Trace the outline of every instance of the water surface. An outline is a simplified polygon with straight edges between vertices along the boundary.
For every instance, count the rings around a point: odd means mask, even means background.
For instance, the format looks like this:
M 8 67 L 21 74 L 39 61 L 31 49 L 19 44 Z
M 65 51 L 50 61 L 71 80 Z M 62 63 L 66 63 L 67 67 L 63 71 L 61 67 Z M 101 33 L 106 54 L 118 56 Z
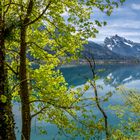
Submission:
M 128 88 L 134 88 L 140 91 L 140 65 L 124 64 L 111 64 L 109 65 L 100 65 L 96 66 L 96 71 L 98 71 L 100 69 L 104 69 L 104 71 L 100 73 L 97 72 L 97 73 L 100 77 L 100 79 L 96 83 L 103 86 L 103 90 L 98 90 L 99 96 L 102 96 L 109 91 L 114 91 L 117 86 L 119 85 L 123 85 Z M 91 71 L 88 65 L 78 65 L 80 66 L 66 67 L 61 68 L 61 70 L 66 80 L 67 83 L 68 81 L 69 86 L 75 86 L 75 88 L 80 87 L 82 87 L 87 81 L 87 79 L 91 79 L 92 75 Z M 32 130 L 31 140 L 47 140 L 47 139 L 51 140 L 55 138 L 55 136 L 57 136 L 57 130 L 56 126 L 50 125 L 52 124 L 47 124 L 47 126 L 45 126 L 48 132 L 48 135 L 39 135 L 36 126 L 41 125 L 43 125 L 43 122 L 42 124 L 38 124 L 34 119 L 33 123 Z M 103 106 L 105 109 L 109 117 L 109 123 L 113 125 L 115 125 L 119 121 L 113 112 L 107 109 L 108 105 L 114 105 L 121 104 L 123 99 L 121 97 L 119 94 L 115 94 L 110 98 L 109 102 L 104 103 Z M 17 126 L 19 130 L 18 134 L 18 140 L 20 139 L 20 129 L 19 127 L 21 126 L 19 106 L 15 106 L 14 110 L 16 119 L 17 121 Z M 93 91 L 91 88 L 86 92 L 88 92 L 87 96 L 93 96 Z M 103 80 L 108 77 L 111 79 L 111 80 L 107 83 Z M 67 138 L 63 137 L 57 137 L 57 139 L 64 140 L 68 140 Z M 101 116 L 102 115 L 98 112 L 94 112 L 98 114 L 97 115 Z

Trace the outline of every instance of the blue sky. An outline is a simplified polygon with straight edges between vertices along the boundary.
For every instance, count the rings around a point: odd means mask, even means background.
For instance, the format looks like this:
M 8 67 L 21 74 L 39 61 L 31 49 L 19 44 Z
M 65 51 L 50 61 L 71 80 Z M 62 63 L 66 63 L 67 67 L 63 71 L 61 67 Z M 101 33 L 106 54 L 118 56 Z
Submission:
M 99 33 L 95 39 L 89 39 L 97 42 L 103 42 L 105 38 L 105 37 L 110 36 L 117 34 L 120 36 L 124 37 L 135 42 L 139 42 L 140 44 L 140 0 L 126 0 L 126 2 L 121 6 L 117 9 L 116 8 L 110 17 L 109 15 L 109 17 L 102 13 L 97 10 L 95 10 L 95 12 L 94 16 L 91 17 L 91 21 L 92 20 L 95 18 L 99 19 L 100 21 L 104 20 L 108 22 L 107 26 L 103 27 L 99 29 Z

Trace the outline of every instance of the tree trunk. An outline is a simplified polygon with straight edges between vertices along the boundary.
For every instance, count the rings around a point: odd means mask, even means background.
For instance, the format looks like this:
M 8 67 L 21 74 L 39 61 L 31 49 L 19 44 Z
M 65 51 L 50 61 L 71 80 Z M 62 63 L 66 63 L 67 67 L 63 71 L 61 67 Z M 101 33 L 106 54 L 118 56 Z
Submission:
M 31 126 L 31 116 L 29 100 L 29 90 L 28 86 L 27 71 L 26 66 L 27 68 L 26 59 L 26 51 L 27 47 L 26 38 L 27 34 L 26 34 L 28 25 L 27 27 L 26 25 L 30 20 L 29 18 L 31 14 L 33 6 L 33 0 L 30 0 L 27 7 L 27 12 L 25 17 L 23 21 L 21 18 L 21 22 L 22 24 L 20 30 L 20 66 L 19 71 L 20 87 L 20 94 L 21 102 L 22 122 L 22 129 L 21 140 L 30 140 Z
M 8 90 L 7 72 L 7 71 L 5 67 L 5 46 L 4 31 L 5 33 L 4 25 L 4 21 L 2 17 L 2 5 L 0 2 L 0 140 L 15 140 L 16 138 L 15 139 L 14 125 L 14 121 L 12 112 L 11 99 L 11 95 L 9 95 Z M 5 100 L 2 99 L 6 98 L 5 99 Z
M 109 136 L 108 123 L 108 117 L 106 113 L 102 107 L 101 107 L 98 95 L 97 88 L 95 80 L 94 80 L 92 85 L 94 89 L 95 97 L 96 101 L 95 99 L 96 103 L 96 104 L 99 110 L 102 114 L 104 119 L 104 123 L 106 138 L 106 140 L 109 140 Z
M 24 24 L 21 28 L 20 41 L 21 39 L 20 48 L 20 70 L 19 74 L 20 80 L 20 93 L 21 101 L 22 111 L 21 109 L 22 115 L 22 132 L 21 139 L 24 140 L 30 140 L 31 124 L 31 118 L 29 102 L 29 96 L 28 83 L 26 67 L 26 45 L 27 47 L 26 42 L 26 33 L 27 27 L 25 27 Z
M 95 60 L 93 55 L 91 55 L 92 57 L 92 62 L 89 58 L 85 57 L 85 58 L 89 64 L 92 74 L 93 82 L 91 81 L 90 83 L 93 88 L 95 96 L 95 100 L 97 107 L 103 116 L 104 120 L 104 122 L 105 132 L 106 140 L 109 140 L 110 134 L 109 135 L 108 124 L 108 117 L 106 113 L 102 107 L 101 107 L 98 95 L 96 83 L 95 76 L 96 75 L 95 70 Z M 93 65 L 92 63 L 93 60 Z

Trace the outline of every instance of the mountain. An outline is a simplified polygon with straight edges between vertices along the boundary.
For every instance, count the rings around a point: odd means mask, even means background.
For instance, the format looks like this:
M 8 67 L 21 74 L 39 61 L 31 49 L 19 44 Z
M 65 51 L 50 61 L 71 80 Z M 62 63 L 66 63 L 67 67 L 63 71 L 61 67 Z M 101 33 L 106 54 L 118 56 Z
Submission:
M 140 58 L 140 43 L 136 43 L 132 41 L 126 39 L 117 35 L 110 37 L 106 37 L 104 43 L 104 47 L 107 48 L 113 52 L 117 54 L 119 54 L 123 56 L 127 56 L 132 57 Z
M 87 57 L 91 57 L 93 54 L 95 59 L 101 59 L 99 60 L 105 59 L 103 60 L 113 59 L 115 60 L 122 59 L 126 58 L 122 56 L 113 52 L 109 49 L 91 41 L 89 41 L 87 45 L 86 43 L 84 46 L 84 50 L 83 55 Z
M 93 54 L 95 59 L 104 60 L 110 60 L 108 59 L 115 60 L 140 60 L 140 43 L 136 43 L 132 41 L 126 39 L 117 35 L 114 36 L 110 37 L 106 37 L 104 41 L 104 44 L 101 45 L 91 41 L 89 41 L 87 45 L 86 43 L 84 46 L 84 51 L 81 53 L 85 56 L 91 57 Z

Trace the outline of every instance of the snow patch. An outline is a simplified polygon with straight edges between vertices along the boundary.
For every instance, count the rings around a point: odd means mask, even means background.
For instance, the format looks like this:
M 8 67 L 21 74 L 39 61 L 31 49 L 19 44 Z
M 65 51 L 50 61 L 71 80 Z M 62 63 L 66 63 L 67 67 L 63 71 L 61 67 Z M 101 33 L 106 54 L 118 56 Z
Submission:
M 132 49 L 133 45 L 126 42 L 123 43 L 131 47 Z
M 112 50 L 112 46 L 109 44 L 106 46 L 111 50 Z
M 116 46 L 117 42 L 114 38 L 113 40 Z

